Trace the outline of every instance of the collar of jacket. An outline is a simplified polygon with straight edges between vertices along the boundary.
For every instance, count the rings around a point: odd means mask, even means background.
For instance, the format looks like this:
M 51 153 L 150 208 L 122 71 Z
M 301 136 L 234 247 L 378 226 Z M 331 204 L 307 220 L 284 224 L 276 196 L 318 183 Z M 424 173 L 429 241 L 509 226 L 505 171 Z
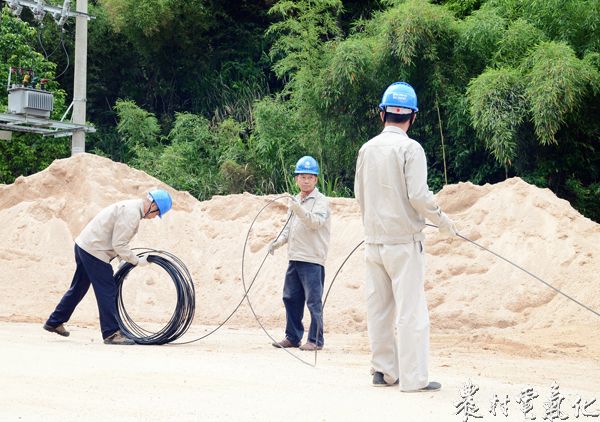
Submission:
M 382 132 L 391 132 L 400 134 L 404 136 L 408 136 L 406 132 L 400 128 L 396 126 L 388 125 L 389 126 L 385 126 Z
M 141 199 L 137 200 L 140 201 L 139 207 L 140 215 L 140 220 L 143 219 L 144 215 L 144 203 L 145 201 Z
M 301 203 L 305 201 L 310 198 L 316 198 L 316 195 L 319 191 L 316 185 L 309 195 L 307 195 L 303 200 L 300 192 L 297 196 L 300 202 Z

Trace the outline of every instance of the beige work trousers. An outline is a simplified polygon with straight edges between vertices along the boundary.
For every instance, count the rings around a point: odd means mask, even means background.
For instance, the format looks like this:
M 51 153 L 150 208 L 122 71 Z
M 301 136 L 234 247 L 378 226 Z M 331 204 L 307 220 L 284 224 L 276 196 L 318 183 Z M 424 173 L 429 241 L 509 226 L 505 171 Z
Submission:
M 424 287 L 424 249 L 421 241 L 404 244 L 365 244 L 366 269 L 367 325 L 372 354 L 372 369 L 383 373 L 385 381 L 391 384 L 398 379 L 401 390 L 415 390 L 425 387 L 428 383 L 429 323 L 429 319 Z

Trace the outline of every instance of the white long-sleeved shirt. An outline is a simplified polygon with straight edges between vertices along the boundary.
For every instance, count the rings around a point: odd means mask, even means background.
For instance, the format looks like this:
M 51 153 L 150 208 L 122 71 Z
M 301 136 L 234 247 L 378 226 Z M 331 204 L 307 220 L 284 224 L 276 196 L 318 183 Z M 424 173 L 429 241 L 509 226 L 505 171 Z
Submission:
M 279 237 L 276 241 L 276 248 L 286 243 L 288 244 L 288 260 L 299 261 L 314 263 L 324 266 L 327 256 L 330 238 L 330 230 L 331 222 L 329 204 L 327 197 L 320 193 L 316 187 L 313 191 L 302 200 L 300 193 L 295 197 L 301 207 L 301 212 L 296 212 L 288 211 L 288 215 L 289 221 Z
M 130 241 L 137 232 L 143 215 L 143 199 L 134 199 L 117 202 L 103 209 L 90 221 L 75 240 L 76 244 L 91 255 L 107 263 L 116 256 L 132 264 L 137 265 L 138 258 L 128 245 Z
M 433 193 L 429 190 L 427 182 L 427 167 L 425 153 L 420 144 L 407 136 L 403 130 L 394 126 L 386 126 L 382 133 L 370 140 L 361 147 L 357 161 L 354 188 L 356 198 L 360 206 L 365 234 L 365 243 L 394 244 L 424 240 L 425 217 L 438 226 L 448 225 L 450 220 L 440 209 L 435 200 Z

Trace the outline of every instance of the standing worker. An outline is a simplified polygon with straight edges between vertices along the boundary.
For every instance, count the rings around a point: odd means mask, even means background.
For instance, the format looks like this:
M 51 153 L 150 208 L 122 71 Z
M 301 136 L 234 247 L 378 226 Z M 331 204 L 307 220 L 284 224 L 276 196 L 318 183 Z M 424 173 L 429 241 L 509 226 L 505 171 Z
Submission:
M 441 388 L 440 382 L 428 382 L 429 319 L 424 287 L 424 251 L 423 247 L 425 218 L 438 225 L 440 232 L 449 235 L 456 235 L 454 224 L 440 209 L 427 185 L 427 167 L 425 153 L 420 144 L 406 135 L 415 120 L 418 109 L 415 91 L 408 83 L 397 82 L 387 87 L 380 105 L 380 117 L 384 124 L 383 132 L 366 143 L 359 150 L 355 179 L 355 196 L 360 206 L 365 234 L 367 325 L 372 354 L 372 382 L 374 386 L 387 386 L 399 384 L 402 391 L 435 391 Z
M 330 237 L 330 218 L 329 201 L 316 187 L 318 180 L 319 169 L 317 161 L 312 156 L 304 156 L 297 162 L 295 170 L 295 180 L 301 192 L 289 200 L 288 223 L 278 238 L 269 245 L 269 253 L 273 254 L 276 249 L 287 243 L 289 263 L 285 277 L 283 292 L 283 300 L 286 311 L 286 320 L 285 339 L 271 344 L 279 348 L 299 347 L 306 351 L 321 350 L 324 344 L 323 329 L 323 313 L 322 298 L 324 286 L 324 264 L 326 259 Z M 311 316 L 311 320 L 307 341 L 304 345 L 300 346 L 304 333 L 303 320 L 305 301 Z
M 76 264 L 76 268 L 71 285 L 43 327 L 46 330 L 66 337 L 70 334 L 65 328 L 63 324 L 69 320 L 76 307 L 88 291 L 90 284 L 93 286 L 98 307 L 101 330 L 105 344 L 132 345 L 136 343 L 121 332 L 118 325 L 116 300 L 117 288 L 110 261 L 117 256 L 122 260 L 134 265 L 144 266 L 148 264 L 146 255 L 138 258 L 128 245 L 130 241 L 137 232 L 141 219 L 151 219 L 157 216 L 161 217 L 172 208 L 172 198 L 165 190 L 151 190 L 144 198 L 120 201 L 101 210 L 87 225 L 76 239 L 74 248 Z

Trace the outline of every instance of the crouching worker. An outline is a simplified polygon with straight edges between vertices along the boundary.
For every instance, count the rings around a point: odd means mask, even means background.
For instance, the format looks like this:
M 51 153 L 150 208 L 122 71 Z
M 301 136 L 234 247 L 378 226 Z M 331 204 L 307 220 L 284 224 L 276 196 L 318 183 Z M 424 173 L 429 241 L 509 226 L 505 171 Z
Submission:
M 63 324 L 69 320 L 76 307 L 85 296 L 91 283 L 94 290 L 98 307 L 101 331 L 105 344 L 131 345 L 136 343 L 121 332 L 118 325 L 116 300 L 117 288 L 113 275 L 113 269 L 109 262 L 116 257 L 133 265 L 144 266 L 148 264 L 146 257 L 138 258 L 128 245 L 137 232 L 141 219 L 151 219 L 163 215 L 172 208 L 172 199 L 168 192 L 161 190 L 152 190 L 144 198 L 120 201 L 101 210 L 87 225 L 76 239 L 74 248 L 76 268 L 70 288 L 64 295 L 54 311 L 43 326 L 45 330 L 64 336 L 70 336 Z
M 295 180 L 301 192 L 289 200 L 288 223 L 278 238 L 269 245 L 269 253 L 273 254 L 276 249 L 287 243 L 289 263 L 285 277 L 283 292 L 283 300 L 286 311 L 286 321 L 285 338 L 280 342 L 274 342 L 272 346 L 280 348 L 299 347 L 304 351 L 321 350 L 324 344 L 322 299 L 324 284 L 324 268 L 330 237 L 330 213 L 328 200 L 316 187 L 319 171 L 318 163 L 313 157 L 305 156 L 297 162 L 295 170 Z M 310 313 L 311 319 L 307 341 L 304 345 L 300 346 L 304 333 L 303 319 L 305 302 Z

